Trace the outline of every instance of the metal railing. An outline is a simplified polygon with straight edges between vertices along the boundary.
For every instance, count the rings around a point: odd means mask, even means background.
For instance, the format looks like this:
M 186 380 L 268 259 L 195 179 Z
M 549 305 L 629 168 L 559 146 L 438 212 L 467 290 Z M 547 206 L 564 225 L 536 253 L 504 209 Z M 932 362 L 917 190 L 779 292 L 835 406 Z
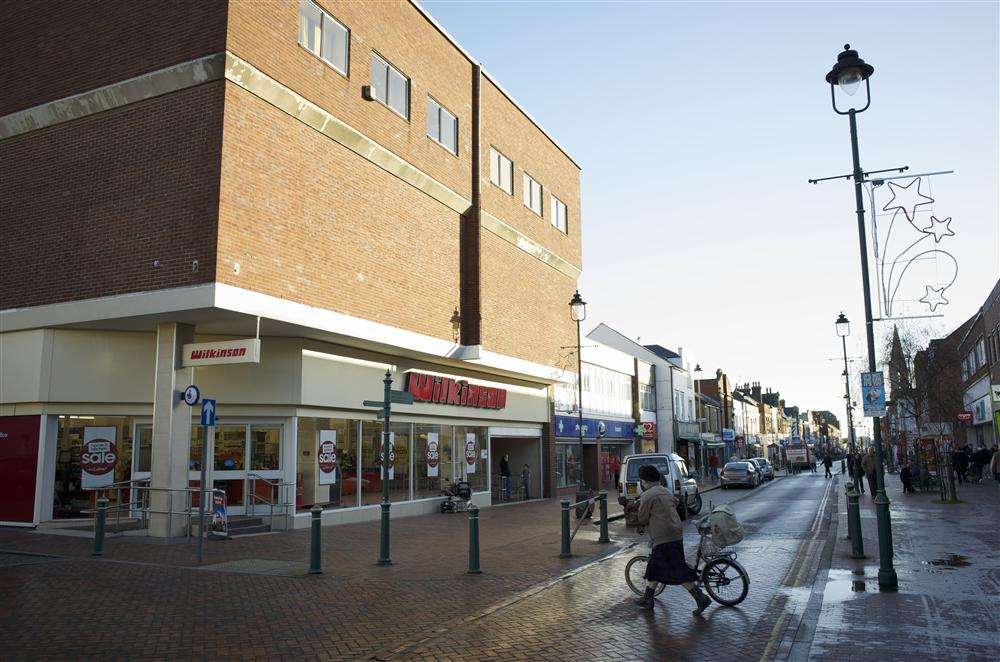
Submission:
M 572 503 L 567 499 L 561 500 L 561 547 L 560 558 L 568 558 L 572 557 L 571 544 L 584 521 L 590 518 L 595 502 L 599 506 L 600 522 L 600 534 L 598 542 L 603 543 L 610 542 L 608 527 L 607 492 L 602 490 L 598 495 Z M 570 511 L 574 508 L 584 506 L 586 510 L 583 516 L 579 517 L 575 528 L 570 533 Z
M 254 473 L 248 473 L 246 480 L 248 497 L 246 501 L 247 514 L 256 516 L 256 509 L 258 505 L 267 506 L 269 523 L 273 528 L 275 512 L 283 519 L 283 528 L 289 528 L 289 522 L 292 515 L 292 506 L 293 500 L 288 497 L 294 489 L 294 483 L 283 482 L 279 479 L 267 478 Z M 269 486 L 270 499 L 257 493 L 257 482 L 262 482 Z

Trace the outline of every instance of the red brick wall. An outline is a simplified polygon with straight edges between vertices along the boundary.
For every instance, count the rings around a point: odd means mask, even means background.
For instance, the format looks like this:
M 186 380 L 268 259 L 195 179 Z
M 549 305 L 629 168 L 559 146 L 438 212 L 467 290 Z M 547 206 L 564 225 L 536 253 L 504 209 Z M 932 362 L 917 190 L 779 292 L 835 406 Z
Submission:
M 217 0 L 13 0 L 5 3 L 2 13 L 3 38 L 0 42 L 0 116 L 209 54 L 224 51 L 227 13 L 225 1 Z
M 230 4 L 227 50 L 316 104 L 466 197 L 471 199 L 471 63 L 408 2 L 387 0 L 376 2 L 338 2 L 318 0 L 317 4 L 350 29 L 350 52 L 348 78 L 298 44 L 298 2 L 261 2 L 250 0 L 233 0 Z M 373 49 L 411 79 L 410 120 L 404 119 L 379 102 L 362 100 L 361 87 L 371 83 L 371 58 Z M 426 136 L 426 117 L 428 93 L 459 119 L 459 156 L 455 156 Z
M 0 197 L 3 201 L 0 230 L 0 310 L 214 281 L 223 95 L 223 85 L 219 81 L 6 140 L 0 144 Z M 200 261 L 198 272 L 191 269 L 194 258 Z
M 459 214 L 312 129 L 233 84 L 227 83 L 219 237 L 219 281 L 232 285 L 446 339 L 452 340 L 451 315 L 459 299 Z M 240 262 L 239 276 L 233 271 L 233 263 Z

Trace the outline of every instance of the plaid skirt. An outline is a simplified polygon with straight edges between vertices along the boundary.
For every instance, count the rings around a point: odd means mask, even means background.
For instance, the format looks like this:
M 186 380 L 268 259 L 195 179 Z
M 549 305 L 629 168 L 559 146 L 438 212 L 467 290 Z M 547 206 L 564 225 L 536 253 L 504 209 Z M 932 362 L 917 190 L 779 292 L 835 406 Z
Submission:
M 656 581 L 663 584 L 678 585 L 688 582 L 697 582 L 699 578 L 697 572 L 687 564 L 684 553 L 683 541 L 678 540 L 661 544 L 654 547 L 648 561 L 644 578 L 648 581 Z

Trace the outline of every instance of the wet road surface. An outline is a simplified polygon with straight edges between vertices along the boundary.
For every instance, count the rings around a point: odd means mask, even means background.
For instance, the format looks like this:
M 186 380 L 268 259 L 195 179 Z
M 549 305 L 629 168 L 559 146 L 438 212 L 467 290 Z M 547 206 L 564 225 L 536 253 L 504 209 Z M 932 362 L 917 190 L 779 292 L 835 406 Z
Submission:
M 384 655 L 392 659 L 496 659 L 609 660 L 617 659 L 658 660 L 669 658 L 726 660 L 755 659 L 776 654 L 778 641 L 785 632 L 783 615 L 792 603 L 806 601 L 826 533 L 820 511 L 833 505 L 829 501 L 834 481 L 812 473 L 781 479 L 732 503 L 747 537 L 735 548 L 751 579 L 749 596 L 735 609 L 712 605 L 701 618 L 692 615 L 693 599 L 680 587 L 669 587 L 658 599 L 657 609 L 651 614 L 637 608 L 623 578 L 626 561 L 645 546 L 597 563 L 571 577 L 493 613 Z M 698 537 L 690 520 L 686 528 L 685 547 L 692 556 Z M 714 491 L 707 495 L 717 504 L 743 494 Z

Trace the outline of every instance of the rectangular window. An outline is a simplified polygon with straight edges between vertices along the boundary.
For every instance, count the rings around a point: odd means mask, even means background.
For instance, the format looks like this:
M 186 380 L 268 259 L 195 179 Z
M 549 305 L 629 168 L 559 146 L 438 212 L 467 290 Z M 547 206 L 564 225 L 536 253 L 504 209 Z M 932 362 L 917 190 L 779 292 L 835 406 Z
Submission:
M 542 215 L 542 186 L 527 174 L 523 174 L 523 199 L 524 205 L 540 216 Z
M 428 97 L 427 110 L 427 135 L 457 156 L 457 135 L 458 127 L 457 118 L 445 109 L 432 98 Z
M 409 105 L 410 83 L 409 79 L 377 54 L 373 52 L 372 57 L 371 76 L 373 97 L 381 102 L 405 119 L 409 119 Z
M 986 365 L 985 344 L 983 339 L 980 339 L 976 345 L 977 369 Z
M 552 195 L 550 198 L 550 212 L 552 225 L 564 233 L 567 233 L 567 212 L 565 204 Z
M 298 41 L 308 50 L 318 56 L 346 76 L 348 72 L 349 48 L 349 30 L 342 24 L 308 0 L 300 0 L 299 7 L 299 32 Z
M 490 179 L 492 183 L 500 188 L 510 195 L 513 195 L 513 165 L 510 160 L 494 148 L 490 146 Z

